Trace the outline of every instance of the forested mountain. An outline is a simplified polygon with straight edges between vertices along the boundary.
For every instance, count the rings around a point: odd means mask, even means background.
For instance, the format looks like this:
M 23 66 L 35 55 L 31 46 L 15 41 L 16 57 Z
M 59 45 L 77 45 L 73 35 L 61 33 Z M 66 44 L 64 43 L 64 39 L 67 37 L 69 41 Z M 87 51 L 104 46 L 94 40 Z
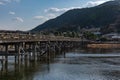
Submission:
M 109 1 L 100 5 L 94 7 L 78 9 L 74 9 L 70 10 L 59 16 L 53 19 L 49 20 L 42 24 L 38 26 L 31 30 L 32 32 L 45 31 L 62 31 L 60 32 L 67 31 L 78 31 L 83 28 L 89 28 L 93 27 L 97 28 L 101 28 L 101 31 L 104 32 L 107 30 L 107 32 L 109 32 L 113 30 L 114 31 L 120 32 L 120 0 L 115 0 L 113 1 Z

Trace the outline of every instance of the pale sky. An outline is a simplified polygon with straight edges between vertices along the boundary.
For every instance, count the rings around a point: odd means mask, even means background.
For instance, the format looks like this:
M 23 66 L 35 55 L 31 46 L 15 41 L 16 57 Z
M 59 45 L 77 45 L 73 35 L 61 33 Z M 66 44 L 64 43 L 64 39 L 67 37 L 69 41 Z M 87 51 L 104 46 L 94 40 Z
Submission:
M 110 1 L 108 0 L 0 0 L 0 30 L 23 30 L 23 31 L 32 29 L 32 28 L 36 27 L 36 26 L 41 24 L 49 19 L 55 18 L 56 17 L 71 9 L 77 8 L 90 7 L 98 5 L 107 1 Z

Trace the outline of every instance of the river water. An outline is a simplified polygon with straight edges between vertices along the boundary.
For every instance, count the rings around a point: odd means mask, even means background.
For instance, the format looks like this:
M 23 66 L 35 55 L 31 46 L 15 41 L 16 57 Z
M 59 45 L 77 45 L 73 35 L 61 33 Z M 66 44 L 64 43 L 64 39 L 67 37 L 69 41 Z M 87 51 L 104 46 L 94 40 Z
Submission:
M 57 55 L 57 56 L 53 58 L 48 61 L 38 61 L 26 62 L 19 64 L 15 64 L 13 58 L 11 57 L 10 56 L 9 61 L 7 67 L 8 67 L 7 70 L 4 71 L 4 70 L 1 65 L 0 68 L 1 66 L 0 76 L 0 80 L 120 80 L 120 51 L 118 50 L 92 50 L 80 49 L 76 49 L 74 50 L 65 52 L 64 54 Z

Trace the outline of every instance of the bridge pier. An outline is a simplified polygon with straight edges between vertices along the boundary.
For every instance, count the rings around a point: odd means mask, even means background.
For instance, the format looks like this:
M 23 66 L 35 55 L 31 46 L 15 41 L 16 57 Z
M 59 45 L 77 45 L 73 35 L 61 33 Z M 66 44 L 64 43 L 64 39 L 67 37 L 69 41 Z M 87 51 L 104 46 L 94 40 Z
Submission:
M 18 43 L 14 45 L 15 47 L 15 54 L 16 52 L 15 56 L 15 60 L 19 63 L 20 61 L 20 47 Z M 16 59 L 17 59 L 18 60 L 16 60 Z
M 27 44 L 25 43 L 23 43 L 24 55 L 24 61 L 27 60 L 29 55 L 27 51 Z
M 5 55 L 6 53 L 5 57 L 5 61 L 7 64 L 8 59 L 8 55 L 7 57 L 8 51 L 8 45 L 5 45 Z

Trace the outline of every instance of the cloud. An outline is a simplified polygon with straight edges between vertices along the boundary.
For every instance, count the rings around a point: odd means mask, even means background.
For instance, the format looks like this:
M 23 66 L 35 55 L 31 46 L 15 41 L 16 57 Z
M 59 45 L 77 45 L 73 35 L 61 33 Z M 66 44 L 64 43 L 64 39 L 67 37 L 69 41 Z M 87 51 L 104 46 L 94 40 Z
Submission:
M 51 19 L 57 17 L 57 15 L 50 13 L 51 14 L 46 14 L 46 16 L 34 16 L 33 19 L 40 20 L 41 19 L 42 20 L 46 20 Z
M 34 16 L 33 19 L 34 20 L 38 22 L 42 23 L 48 20 L 49 20 L 47 16 Z
M 71 9 L 80 8 L 82 7 L 71 7 L 69 8 L 52 8 L 46 9 L 44 10 L 45 16 L 37 15 L 39 16 L 34 16 L 33 19 L 37 20 L 41 20 L 43 22 L 48 20 L 51 19 L 55 18 L 65 12 Z
M 11 0 L 1 0 L 2 2 L 7 3 L 11 2 Z
M 47 17 L 50 19 L 57 17 L 57 15 L 50 13 L 51 14 L 47 14 Z
M 71 9 L 80 8 L 82 7 L 76 7 L 64 8 L 58 8 L 52 7 L 54 8 L 45 9 L 44 11 L 48 13 L 63 13 Z
M 9 11 L 10 16 L 11 15 L 15 15 L 15 12 L 11 11 Z
M 43 16 L 34 16 L 33 18 L 37 20 L 41 19 L 45 19 L 45 17 Z
M 54 8 L 45 9 L 44 11 L 46 15 L 45 19 L 46 17 L 46 21 L 47 20 L 55 18 L 60 15 L 69 10 L 73 9 L 82 8 L 80 7 L 75 7 L 63 8 L 58 8 L 52 7 Z
M 46 9 L 45 12 L 55 13 L 58 12 L 63 12 L 67 11 L 67 8 L 61 8 L 63 9 L 55 8 L 48 8 L 50 9 Z
M 109 1 L 111 0 L 97 0 L 95 1 L 88 1 L 85 5 L 85 7 L 91 7 L 99 5 L 105 2 Z
M 0 1 L 8 3 L 13 2 L 20 2 L 22 0 L 2 0 Z
M 4 5 L 4 3 L 2 2 L 0 2 L 0 5 Z
M 96 6 L 105 2 L 110 1 L 112 0 L 94 0 L 96 1 L 89 0 L 86 4 L 85 3 L 83 7 L 74 7 L 64 8 L 60 8 L 52 7 L 44 10 L 44 12 L 49 13 L 63 13 L 69 10 L 74 9 L 79 9 L 85 7 L 91 7 Z
M 22 0 L 13 0 L 16 2 L 20 2 Z
M 16 17 L 12 19 L 15 21 L 20 22 L 24 22 L 24 20 L 20 17 Z
M 22 0 L 0 0 L 0 5 L 4 5 L 8 3 L 15 2 L 20 2 Z

